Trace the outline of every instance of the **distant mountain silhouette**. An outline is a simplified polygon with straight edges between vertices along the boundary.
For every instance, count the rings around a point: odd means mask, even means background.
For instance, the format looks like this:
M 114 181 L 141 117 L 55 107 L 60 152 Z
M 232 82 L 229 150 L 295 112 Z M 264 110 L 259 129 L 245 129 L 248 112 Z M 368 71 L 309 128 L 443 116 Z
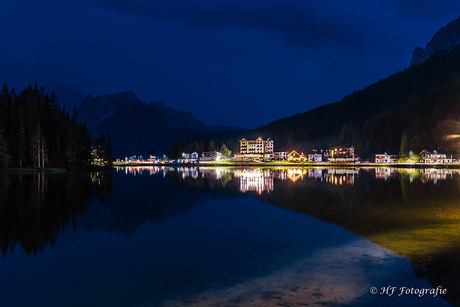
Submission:
M 247 130 L 247 128 L 237 126 L 217 125 L 212 126 L 208 127 L 201 121 L 195 118 L 193 114 L 185 111 L 181 111 L 171 108 L 167 106 L 161 100 L 150 102 L 157 107 L 166 119 L 172 128 L 184 128 L 197 131 L 203 133 L 211 133 L 219 131 L 230 131 Z
M 88 94 L 84 99 L 78 111 L 79 117 L 79 121 L 85 121 L 90 129 L 91 130 L 96 124 L 118 112 L 122 111 L 132 105 L 141 103 L 138 97 L 131 91 L 114 94 L 107 94 L 94 97 Z
M 195 130 L 200 132 L 205 133 L 208 127 L 202 122 L 194 117 L 193 114 L 185 111 L 180 111 L 166 106 L 160 99 L 159 101 L 154 101 L 150 103 L 155 106 L 163 115 L 167 121 L 170 126 L 174 128 L 185 128 Z
M 58 83 L 50 81 L 44 86 L 45 90 L 50 96 L 53 91 L 57 97 L 57 102 L 61 107 L 65 107 L 67 111 L 71 114 L 74 107 L 78 109 L 82 102 L 85 97 L 83 92 L 77 87 L 73 85 L 65 84 Z
M 153 154 L 159 152 L 169 151 L 170 146 L 172 145 L 176 137 L 176 131 L 172 129 L 158 109 L 151 104 L 147 105 L 141 102 L 137 103 L 119 111 L 96 124 L 92 129 L 95 137 L 99 136 L 102 132 L 106 136 L 110 135 L 112 141 L 114 156 L 120 158 L 129 156 L 134 154 L 139 155 Z
M 191 113 L 177 110 L 168 107 L 161 101 L 156 101 L 149 104 L 144 103 L 131 91 L 121 93 L 100 95 L 95 97 L 89 95 L 85 97 L 78 111 L 78 120 L 81 122 L 85 121 L 94 139 L 103 133 L 106 137 L 110 135 L 113 146 L 113 151 L 115 159 L 136 155 L 141 155 L 145 157 L 151 154 L 162 153 L 168 154 L 172 145 L 178 142 L 182 142 L 195 136 L 216 131 L 240 130 L 245 128 L 233 126 L 213 126 L 208 128 L 204 123 L 196 119 Z

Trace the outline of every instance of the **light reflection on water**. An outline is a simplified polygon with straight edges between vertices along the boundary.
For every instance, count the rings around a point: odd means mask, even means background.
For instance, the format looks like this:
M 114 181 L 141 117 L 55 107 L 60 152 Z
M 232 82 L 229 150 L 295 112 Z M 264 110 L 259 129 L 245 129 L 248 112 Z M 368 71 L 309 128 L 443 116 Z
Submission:
M 362 297 L 368 296 L 370 287 L 374 285 L 373 280 L 377 275 L 380 279 L 392 277 L 392 282 L 398 282 L 395 277 L 396 270 L 400 270 L 406 264 L 401 259 L 390 252 L 364 240 L 356 240 L 342 246 L 326 248 L 309 255 L 269 274 L 253 278 L 226 288 L 213 289 L 194 294 L 184 299 L 168 300 L 163 302 L 162 306 L 206 306 L 232 303 L 241 306 L 277 306 L 281 305 L 296 306 L 302 306 L 307 305 L 316 306 L 362 304 L 369 302 L 370 298 L 362 300 Z M 420 283 L 420 286 L 429 286 L 425 283 Z
M 2 222 L 2 249 L 6 257 L 0 264 L 0 276 L 16 276 L 12 279 L 0 278 L 0 298 L 10 306 L 24 306 L 35 300 L 36 306 L 82 306 L 91 301 L 98 306 L 203 306 L 228 305 L 232 306 L 313 305 L 393 305 L 416 306 L 433 304 L 433 298 L 371 296 L 368 291 L 371 286 L 448 287 L 449 297 L 435 299 L 436 304 L 459 305 L 460 268 L 458 240 L 460 236 L 459 171 L 442 169 L 337 168 L 221 168 L 144 166 L 117 168 L 113 174 L 99 173 L 53 177 L 49 175 L 0 178 L 0 194 L 8 201 L 0 207 Z M 32 201 L 34 210 L 25 221 L 10 208 L 18 208 L 18 213 L 27 211 Z M 29 255 L 38 253 L 36 258 L 21 257 L 22 251 L 12 251 L 20 245 Z M 54 285 L 60 294 L 48 293 L 44 287 Z M 31 293 L 25 302 L 21 297 L 23 291 Z M 43 267 L 53 268 L 44 277 Z M 79 281 L 79 287 L 71 286 L 74 280 Z M 69 303 L 70 296 L 80 298 Z M 30 190 L 32 197 L 24 197 Z
M 398 169 L 394 168 L 364 168 L 366 167 L 328 168 L 315 167 L 309 168 L 260 168 L 254 167 L 232 169 L 215 167 L 211 168 L 205 167 L 187 167 L 143 166 L 138 166 L 134 167 L 118 167 L 116 172 L 123 171 L 127 174 L 131 174 L 135 176 L 139 174 L 147 173 L 151 175 L 161 173 L 165 176 L 169 172 L 176 172 L 181 173 L 182 179 L 190 178 L 194 179 L 198 179 L 199 175 L 203 178 L 220 179 L 223 174 L 230 174 L 234 177 L 240 179 L 240 187 L 241 192 L 254 191 L 258 193 L 274 191 L 274 179 L 283 180 L 290 180 L 295 183 L 297 180 L 312 179 L 316 179 L 337 185 L 353 185 L 355 178 L 361 172 L 367 172 L 371 171 L 375 174 L 374 178 L 388 180 L 393 178 L 398 178 L 400 174 L 409 175 L 410 182 L 413 182 L 414 178 L 420 177 L 422 182 L 426 183 L 432 181 L 436 184 L 438 180 L 445 180 L 452 179 L 454 175 L 458 175 L 460 170 L 432 168 L 423 168 L 421 169 L 409 168 Z

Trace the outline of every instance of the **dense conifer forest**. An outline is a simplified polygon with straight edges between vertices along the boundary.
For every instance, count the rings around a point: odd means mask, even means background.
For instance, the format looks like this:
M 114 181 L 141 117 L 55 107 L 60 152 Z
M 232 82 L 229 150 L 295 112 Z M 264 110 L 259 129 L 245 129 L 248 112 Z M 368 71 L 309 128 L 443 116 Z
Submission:
M 23 168 L 62 167 L 73 165 L 89 165 L 92 161 L 92 139 L 85 123 L 81 124 L 77 122 L 78 118 L 76 109 L 70 111 L 60 107 L 55 94 L 47 95 L 43 87 L 30 85 L 18 94 L 13 87 L 10 91 L 6 83 L 2 89 L 0 99 L 0 166 L 4 168 L 18 167 Z

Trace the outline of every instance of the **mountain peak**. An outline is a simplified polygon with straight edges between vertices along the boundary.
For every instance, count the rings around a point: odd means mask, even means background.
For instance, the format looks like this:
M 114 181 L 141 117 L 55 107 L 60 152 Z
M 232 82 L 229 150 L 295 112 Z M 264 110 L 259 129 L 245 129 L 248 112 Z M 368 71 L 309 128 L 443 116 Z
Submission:
M 121 111 L 127 108 L 132 105 L 141 103 L 138 97 L 131 91 L 127 91 L 116 94 L 109 94 L 99 95 L 95 97 L 87 95 L 83 101 L 78 111 L 79 112 L 80 120 L 86 121 L 89 126 L 93 125 L 102 120 L 109 117 L 117 112 Z
M 415 48 L 410 64 L 412 66 L 422 62 L 434 55 L 442 53 L 451 49 L 456 46 L 460 44 L 460 17 L 449 23 L 444 27 L 434 34 L 430 42 L 428 42 L 425 48 L 417 47 Z

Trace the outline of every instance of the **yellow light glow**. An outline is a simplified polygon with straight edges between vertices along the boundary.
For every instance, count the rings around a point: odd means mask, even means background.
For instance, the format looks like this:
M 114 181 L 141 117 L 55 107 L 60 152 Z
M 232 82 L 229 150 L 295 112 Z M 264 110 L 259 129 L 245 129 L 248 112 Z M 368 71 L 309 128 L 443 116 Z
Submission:
M 456 138 L 460 138 L 460 135 L 455 135 L 451 134 L 453 135 L 446 135 L 442 138 L 445 140 L 451 140 Z

